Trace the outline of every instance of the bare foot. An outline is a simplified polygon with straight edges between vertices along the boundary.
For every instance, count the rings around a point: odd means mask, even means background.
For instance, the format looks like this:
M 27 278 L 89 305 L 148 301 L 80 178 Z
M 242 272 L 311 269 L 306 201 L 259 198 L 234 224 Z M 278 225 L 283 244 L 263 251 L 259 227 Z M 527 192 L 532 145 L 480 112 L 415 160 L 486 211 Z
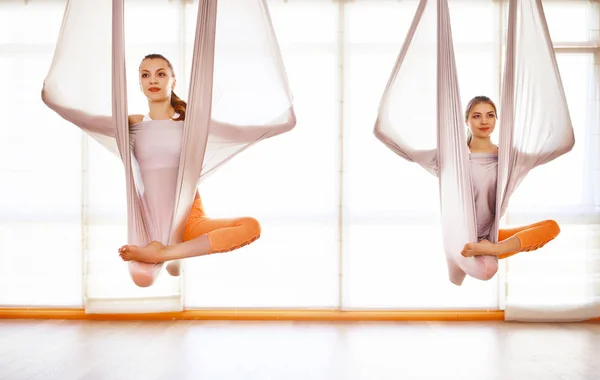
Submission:
M 164 247 L 160 242 L 154 241 L 143 248 L 138 246 L 132 245 L 126 245 L 120 248 L 119 251 L 120 257 L 125 261 L 135 261 L 153 264 L 164 262 L 162 251 Z
M 179 276 L 180 274 L 180 260 L 176 260 L 169 263 L 166 267 L 167 272 L 172 276 Z
M 500 250 L 497 244 L 492 243 L 489 241 L 484 239 L 476 243 L 470 243 L 466 244 L 461 252 L 462 256 L 468 257 L 482 255 L 486 255 L 497 256 L 501 254 Z

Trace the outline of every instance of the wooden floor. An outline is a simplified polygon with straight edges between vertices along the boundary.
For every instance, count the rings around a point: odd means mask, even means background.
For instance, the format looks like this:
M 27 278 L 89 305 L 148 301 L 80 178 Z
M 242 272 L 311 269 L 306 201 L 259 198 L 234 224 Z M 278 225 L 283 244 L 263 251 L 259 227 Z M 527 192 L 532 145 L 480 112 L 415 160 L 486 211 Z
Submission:
M 600 323 L 562 324 L 530 324 L 495 322 L 423 322 L 374 323 L 246 322 L 166 321 L 139 322 L 120 321 L 0 320 L 0 380 L 68 380 L 72 379 L 131 380 L 225 379 L 230 380 L 361 379 L 376 380 L 380 379 L 501 380 L 556 380 L 600 379 Z

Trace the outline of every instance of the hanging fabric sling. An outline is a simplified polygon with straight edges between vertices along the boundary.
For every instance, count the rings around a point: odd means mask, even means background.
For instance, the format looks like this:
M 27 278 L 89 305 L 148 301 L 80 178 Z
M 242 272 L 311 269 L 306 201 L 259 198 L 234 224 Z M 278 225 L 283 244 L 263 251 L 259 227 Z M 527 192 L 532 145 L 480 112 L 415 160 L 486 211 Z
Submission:
M 162 244 L 173 244 L 181 242 L 196 190 L 199 181 L 252 144 L 264 139 L 290 130 L 295 124 L 291 93 L 265 0 L 199 0 L 187 108 L 183 129 L 183 139 L 172 219 L 162 222 L 171 224 L 170 238 Z M 122 160 L 125 169 L 128 213 L 128 244 L 143 246 L 157 238 L 161 227 L 149 225 L 148 210 L 144 209 L 142 201 L 144 186 L 130 143 L 127 95 L 128 77 L 132 76 L 137 86 L 137 66 L 144 55 L 156 51 L 146 51 L 137 55 L 126 51 L 124 0 L 70 0 L 67 4 L 51 67 L 44 83 L 42 98 L 47 105 L 65 119 L 75 124 Z M 131 58 L 135 72 L 126 73 L 126 56 Z M 157 28 L 156 24 L 143 22 L 135 24 L 135 28 Z M 227 128 L 222 125 L 239 127 Z
M 447 259 L 450 282 L 460 286 L 467 274 L 481 280 L 482 267 L 497 264 L 497 257 L 488 256 L 464 257 L 460 253 L 466 243 L 477 241 L 477 228 L 465 127 L 452 38 L 448 0 L 421 0 L 411 26 L 381 100 L 374 132 L 378 139 L 403 158 L 419 164 L 439 179 L 439 188 L 444 251 Z M 490 236 L 493 243 L 497 240 L 500 219 L 506 211 L 510 197 L 530 170 L 568 152 L 574 146 L 574 134 L 551 40 L 540 0 L 510 0 L 509 7 L 508 28 L 499 113 L 499 127 L 500 131 L 495 219 Z M 435 108 L 435 112 L 422 112 L 414 110 L 429 110 Z M 419 134 L 413 133 L 416 128 L 422 129 Z

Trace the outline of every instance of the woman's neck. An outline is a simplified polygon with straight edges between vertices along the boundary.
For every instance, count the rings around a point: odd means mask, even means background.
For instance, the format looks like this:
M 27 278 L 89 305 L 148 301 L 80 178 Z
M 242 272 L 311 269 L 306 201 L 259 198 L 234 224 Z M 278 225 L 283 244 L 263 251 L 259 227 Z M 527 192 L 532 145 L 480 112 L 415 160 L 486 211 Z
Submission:
M 480 138 L 473 136 L 469 145 L 470 151 L 473 153 L 498 153 L 498 148 L 491 141 L 489 137 L 484 138 Z
M 166 120 L 170 119 L 175 115 L 175 111 L 170 102 L 171 101 L 167 101 L 155 102 L 148 102 L 149 110 L 149 115 L 152 120 Z

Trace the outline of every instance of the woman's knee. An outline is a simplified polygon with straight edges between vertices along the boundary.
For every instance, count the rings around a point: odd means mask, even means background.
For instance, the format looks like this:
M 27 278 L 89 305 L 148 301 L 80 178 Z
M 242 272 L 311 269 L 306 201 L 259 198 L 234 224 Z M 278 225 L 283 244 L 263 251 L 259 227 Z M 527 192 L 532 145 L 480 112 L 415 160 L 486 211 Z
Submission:
M 132 279 L 135 284 L 140 287 L 148 287 L 152 285 L 156 277 L 157 273 L 156 267 L 151 264 L 147 264 L 136 262 L 130 262 L 129 267 L 129 272 Z
M 249 217 L 242 217 L 232 220 L 230 227 L 234 227 L 233 229 L 229 228 L 226 230 L 219 230 L 211 231 L 208 235 L 212 253 L 216 253 L 229 252 L 251 244 L 259 238 L 261 233 L 261 228 L 260 224 L 255 218 Z
M 249 234 L 256 238 L 260 237 L 261 231 L 261 226 L 258 220 L 254 218 L 250 217 L 244 217 L 239 219 L 240 225 L 241 223 L 248 232 L 249 230 Z
M 560 233 L 560 227 L 556 221 L 552 220 L 545 220 L 544 222 L 545 224 L 551 232 L 552 238 L 553 238 L 559 235 Z

